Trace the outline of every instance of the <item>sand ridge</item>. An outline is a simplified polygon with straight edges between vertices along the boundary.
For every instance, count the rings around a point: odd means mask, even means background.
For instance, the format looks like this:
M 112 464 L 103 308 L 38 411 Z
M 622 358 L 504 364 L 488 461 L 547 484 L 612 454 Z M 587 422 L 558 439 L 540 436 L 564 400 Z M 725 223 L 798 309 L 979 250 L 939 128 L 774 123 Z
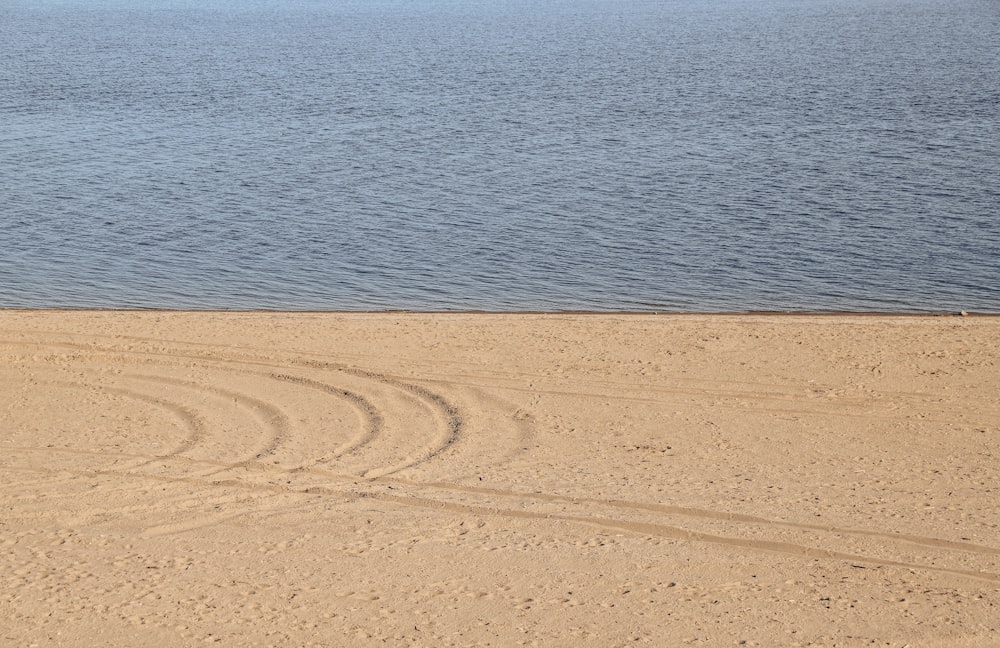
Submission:
M 146 640 L 168 645 L 693 645 L 997 645 L 1000 592 L 1000 469 L 1000 318 L 874 316 L 212 313 L 81 311 L 0 311 L 0 579 L 1 636 L 12 645 L 130 645 Z

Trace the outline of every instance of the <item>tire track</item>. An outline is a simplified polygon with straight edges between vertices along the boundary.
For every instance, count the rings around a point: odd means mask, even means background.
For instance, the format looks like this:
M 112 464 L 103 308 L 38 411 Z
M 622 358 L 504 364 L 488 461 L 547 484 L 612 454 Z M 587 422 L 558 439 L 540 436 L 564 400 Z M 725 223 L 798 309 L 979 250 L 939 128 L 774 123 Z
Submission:
M 362 473 L 365 478 L 398 483 L 418 487 L 438 488 L 451 491 L 565 503 L 582 503 L 726 521 L 778 526 L 805 530 L 824 531 L 905 541 L 920 545 L 989 553 L 998 551 L 987 547 L 978 548 L 969 544 L 910 535 L 812 525 L 770 520 L 764 518 L 666 505 L 569 497 L 552 494 L 522 493 L 436 482 L 415 482 L 388 477 L 442 453 L 460 438 L 465 424 L 460 412 L 440 395 L 421 386 L 405 383 L 382 374 L 328 362 L 306 360 L 300 364 L 329 371 L 336 371 L 402 388 L 422 398 L 447 418 L 448 430 L 434 444 L 394 466 L 371 468 Z M 359 394 L 311 379 L 285 374 L 268 374 L 271 378 L 303 385 L 346 398 L 362 410 L 367 420 L 367 428 L 360 435 L 337 450 L 341 455 L 365 445 L 381 430 L 383 420 L 376 406 Z M 190 439 L 170 453 L 145 458 L 147 463 L 178 455 L 196 445 L 205 436 L 204 423 L 197 419 L 198 424 Z M 255 467 L 263 471 L 285 474 L 271 466 L 248 459 L 241 462 L 209 462 L 202 460 L 191 460 L 199 464 L 212 464 L 222 471 L 239 467 Z M 354 476 L 325 471 L 308 471 L 330 478 L 350 479 Z M 224 364 L 247 364 L 236 360 L 211 358 L 212 362 Z M 180 385 L 203 388 L 196 383 L 171 379 L 162 379 Z M 215 393 L 231 397 L 246 397 L 238 393 L 215 389 Z M 277 446 L 279 435 L 275 435 L 273 442 L 264 448 L 272 453 Z M 186 416 L 192 416 L 192 412 L 175 403 L 170 403 Z M 270 413 L 272 419 L 282 416 L 275 407 Z M 161 405 L 168 402 L 139 395 Z M 262 375 L 255 371 L 231 369 L 243 373 Z M 270 406 L 262 401 L 256 401 L 263 409 Z M 253 459 L 261 458 L 267 454 L 259 453 Z M 158 378 L 146 376 L 150 381 Z M 147 352 L 133 352 L 143 355 Z
M 679 527 L 653 523 L 623 521 L 597 517 L 507 509 L 495 509 L 480 506 L 441 502 L 433 499 L 393 495 L 384 493 L 371 493 L 362 496 L 414 507 L 447 510 L 451 512 L 484 516 L 497 516 L 517 519 L 554 520 L 592 525 L 597 527 L 671 539 L 693 541 L 723 545 L 740 549 L 762 550 L 801 558 L 837 560 L 847 562 L 862 562 L 877 565 L 931 571 L 969 577 L 990 582 L 1000 583 L 1000 574 L 959 569 L 889 560 L 837 551 L 814 548 L 787 542 L 764 540 L 747 540 L 689 530 Z
M 370 400 L 358 393 L 329 384 L 307 378 L 285 374 L 270 374 L 269 378 L 304 386 L 345 399 L 351 403 L 359 412 L 363 420 L 363 424 L 358 434 L 333 450 L 332 458 L 337 459 L 355 452 L 372 442 L 384 429 L 384 420 L 379 410 Z
M 171 411 L 186 424 L 189 430 L 188 436 L 170 451 L 162 455 L 157 455 L 153 461 L 183 454 L 203 442 L 207 435 L 207 426 L 205 420 L 194 411 L 180 404 L 160 398 L 145 395 L 122 388 L 114 387 L 106 387 L 106 391 L 132 396 L 160 406 Z
M 42 379 L 37 383 L 84 391 L 93 390 L 113 394 L 145 402 L 168 411 L 181 421 L 187 432 L 184 439 L 171 450 L 163 455 L 158 455 L 149 461 L 165 458 L 180 454 L 202 441 L 205 437 L 207 429 L 205 422 L 197 413 L 179 403 L 121 387 L 105 385 L 96 382 L 92 383 L 86 383 L 61 380 L 50 380 Z M 109 458 L 118 458 L 125 455 L 115 453 L 93 452 L 92 454 Z M 139 467 L 145 464 L 140 464 L 133 467 Z
M 881 402 L 877 399 L 847 398 L 834 400 L 827 403 L 818 402 L 819 397 L 788 395 L 777 395 L 773 393 L 691 389 L 643 388 L 634 390 L 651 396 L 608 394 L 596 391 L 582 391 L 528 388 L 517 386 L 479 382 L 469 382 L 464 385 L 536 395 L 579 397 L 660 405 L 665 402 L 663 397 L 701 397 L 718 399 L 711 402 L 713 408 L 769 414 L 838 418 L 854 420 L 897 421 L 908 419 L 894 414 L 906 406 L 917 407 L 921 401 L 914 399 L 916 403 Z M 925 424 L 949 424 L 954 422 L 954 418 L 926 417 L 919 420 Z M 776 403 L 814 403 L 822 407 L 780 407 L 766 405 L 768 401 Z M 843 405 L 871 406 L 874 410 L 861 413 L 844 412 Z M 1000 412 L 999 408 L 976 412 L 980 416 Z M 934 402 L 936 410 L 944 410 L 941 403 Z M 450 382 L 442 379 L 428 379 L 428 382 Z M 956 406 L 955 415 L 967 413 Z M 883 397 L 891 394 L 881 393 L 877 395 Z
M 302 367 L 328 372 L 337 372 L 403 390 L 422 402 L 434 413 L 439 422 L 438 433 L 420 449 L 406 456 L 400 464 L 369 468 L 362 475 L 371 482 L 448 491 L 494 497 L 602 506 L 620 510 L 664 514 L 755 525 L 871 537 L 892 542 L 900 541 L 934 548 L 990 555 L 1000 555 L 1000 550 L 990 547 L 918 536 L 781 521 L 752 516 L 661 504 L 570 497 L 546 493 L 523 493 L 440 482 L 414 482 L 391 476 L 447 453 L 468 435 L 467 416 L 444 396 L 424 386 L 397 377 L 339 364 L 307 359 L 292 359 L 281 363 L 163 352 L 110 350 L 78 345 L 88 356 L 111 355 L 126 357 L 187 358 L 214 365 L 216 370 L 255 375 L 302 386 L 348 400 L 360 412 L 364 422 L 359 433 L 334 450 L 336 457 L 351 453 L 371 443 L 383 430 L 385 419 L 376 405 L 360 393 L 301 376 L 261 372 L 261 367 Z M 562 521 L 667 538 L 688 540 L 779 553 L 803 558 L 866 562 L 879 565 L 943 572 L 997 582 L 1000 578 L 997 574 L 894 561 L 770 540 L 749 540 L 695 531 L 665 524 L 619 520 L 612 517 L 535 512 L 499 507 L 455 503 L 429 498 L 370 491 L 348 491 L 313 485 L 302 489 L 269 484 L 252 484 L 242 480 L 210 481 L 198 478 L 163 476 L 117 470 L 80 471 L 81 476 L 104 474 L 126 479 L 152 479 L 210 487 L 225 486 L 285 493 L 320 494 L 349 498 L 366 497 L 409 506 L 502 517 Z M 190 437 L 166 455 L 132 455 L 147 458 L 147 463 L 164 460 L 213 465 L 221 469 L 204 477 L 236 467 L 255 467 L 275 475 L 303 472 L 332 479 L 357 481 L 357 477 L 312 469 L 279 469 L 258 460 L 271 456 L 292 437 L 291 422 L 277 404 L 223 388 L 166 376 L 126 374 L 126 378 L 176 385 L 233 398 L 252 411 L 265 428 L 265 441 L 254 457 L 236 463 L 214 462 L 180 456 L 204 441 L 210 431 L 194 411 L 179 404 L 144 395 L 138 397 L 160 406 L 170 403 L 202 423 L 199 430 L 187 423 Z M 769 397 L 753 392 L 716 392 L 723 397 L 794 401 L 794 397 Z M 713 395 L 712 390 L 652 390 L 668 394 Z M 767 411 L 828 415 L 826 411 L 755 408 Z M 99 389 L 131 395 L 125 388 L 94 385 Z M 577 392 L 536 392 L 579 396 Z M 715 403 L 721 406 L 744 406 L 739 403 Z M 63 451 L 48 447 L 37 451 Z M 68 383 L 81 389 L 89 385 Z M 14 466 L 13 470 L 37 470 Z M 237 370 L 234 365 L 254 368 Z
M 397 464 L 370 469 L 364 472 L 363 476 L 368 479 L 375 479 L 400 472 L 430 461 L 445 452 L 461 439 L 464 427 L 464 420 L 458 410 L 452 406 L 442 396 L 416 385 L 399 383 L 405 389 L 424 403 L 430 405 L 429 409 L 437 414 L 442 425 L 440 431 L 426 444 L 407 456 Z
M 403 459 L 399 464 L 369 469 L 363 474 L 368 479 L 378 478 L 397 473 L 432 460 L 447 451 L 462 440 L 465 430 L 465 415 L 459 408 L 447 400 L 444 396 L 425 387 L 375 372 L 323 361 L 306 360 L 298 363 L 309 367 L 326 371 L 335 371 L 363 378 L 395 387 L 410 393 L 428 405 L 430 409 L 436 413 L 443 423 L 442 432 L 427 445 Z
M 816 548 L 784 541 L 750 540 L 696 531 L 666 524 L 628 521 L 604 517 L 521 510 L 441 501 L 429 498 L 366 490 L 345 490 L 323 486 L 297 488 L 279 484 L 251 484 L 234 479 L 224 480 L 210 480 L 205 477 L 180 477 L 109 470 L 71 470 L 57 471 L 41 467 L 14 467 L 15 471 L 41 473 L 68 472 L 82 477 L 107 476 L 119 478 L 146 480 L 162 483 L 245 489 L 258 492 L 333 497 L 347 501 L 367 499 L 410 507 L 485 517 L 549 522 L 556 521 L 592 526 L 604 529 L 666 539 L 721 545 L 744 551 L 760 551 L 790 556 L 797 559 L 826 560 L 855 564 L 862 563 L 880 566 L 934 572 L 970 578 L 991 583 L 1000 583 L 1000 574 L 996 573 L 885 559 L 839 551 Z M 187 531 L 214 525 L 211 520 L 198 518 Z M 238 516 L 244 512 L 227 512 L 220 523 Z M 184 523 L 177 523 L 177 533 L 185 530 Z
M 209 393 L 229 399 L 233 399 L 236 403 L 252 411 L 268 432 L 265 432 L 263 444 L 254 452 L 253 456 L 236 464 L 240 466 L 251 461 L 273 455 L 291 437 L 291 425 L 287 416 L 276 406 L 270 403 L 243 393 L 213 386 L 208 386 L 197 382 L 164 376 L 137 374 L 128 374 L 130 378 L 149 382 L 179 386 Z
M 425 490 L 429 489 L 449 492 L 543 502 L 579 505 L 586 504 L 632 512 L 647 512 L 728 522 L 855 536 L 870 537 L 893 542 L 899 541 L 932 548 L 953 550 L 985 555 L 1000 555 L 1000 548 L 960 541 L 954 541 L 924 536 L 890 533 L 881 531 L 792 522 L 742 514 L 660 504 L 584 498 L 543 493 L 531 493 L 439 482 L 418 482 L 395 477 L 385 476 L 368 479 L 368 483 L 394 485 Z M 282 475 L 308 474 L 329 479 L 358 483 L 358 476 L 312 468 L 298 468 L 278 469 L 263 463 L 256 464 L 250 463 L 249 467 Z M 46 448 L 2 445 L 4 450 L 68 454 L 83 456 L 107 456 L 101 452 L 61 448 Z M 218 472 L 239 467 L 247 467 L 247 462 L 230 463 L 174 456 L 169 459 L 193 465 L 221 468 Z M 122 453 L 119 457 L 156 461 L 164 457 Z M 135 477 L 148 477 L 147 473 L 128 473 Z M 243 487 L 252 485 L 240 482 Z
M 420 450 L 410 454 L 400 463 L 387 466 L 377 466 L 367 469 L 364 474 L 381 476 L 399 472 L 431 460 L 443 453 L 461 440 L 465 426 L 463 413 L 443 396 L 425 387 L 398 379 L 388 375 L 335 363 L 309 359 L 295 358 L 282 362 L 225 358 L 214 355 L 175 353 L 160 351 L 121 349 L 67 342 L 47 342 L 38 346 L 57 346 L 96 354 L 124 356 L 144 356 L 161 357 L 174 361 L 183 358 L 216 364 L 249 366 L 256 368 L 286 369 L 289 365 L 342 373 L 387 385 L 408 392 L 423 401 L 443 419 L 445 428 L 429 443 Z M 265 456 L 272 454 L 285 441 L 277 440 L 272 447 L 264 447 L 259 454 Z M 145 343 L 154 344 L 163 342 L 153 339 L 137 338 Z M 273 420 L 277 418 L 266 412 L 262 418 Z M 287 423 L 287 417 L 282 414 L 281 418 Z M 260 375 L 258 371 L 245 372 Z M 99 339 L 103 336 L 91 336 Z M 329 389 L 321 388 L 329 393 Z
M 881 531 L 847 528 L 825 525 L 791 522 L 742 514 L 662 504 L 575 497 L 544 493 L 531 493 L 472 486 L 466 486 L 443 482 L 416 482 L 395 478 L 381 480 L 382 481 L 417 488 L 439 489 L 452 492 L 545 502 L 592 505 L 637 512 L 647 512 L 728 522 L 736 522 L 769 527 L 779 527 L 799 530 L 869 537 L 892 541 L 901 541 L 917 545 L 941 549 L 950 549 L 986 555 L 1000 555 L 1000 548 L 960 541 L 953 541 L 923 536 L 889 533 Z

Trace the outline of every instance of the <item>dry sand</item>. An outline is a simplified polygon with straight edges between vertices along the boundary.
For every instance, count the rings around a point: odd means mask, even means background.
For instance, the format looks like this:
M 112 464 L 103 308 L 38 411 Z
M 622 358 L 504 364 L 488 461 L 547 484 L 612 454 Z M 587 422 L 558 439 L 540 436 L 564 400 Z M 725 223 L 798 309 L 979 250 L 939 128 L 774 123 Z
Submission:
M 616 646 L 632 645 L 999 646 L 1000 637 L 1000 319 L 983 317 L 701 316 L 128 313 L 0 311 L 0 644 L 5 646 L 222 645 Z

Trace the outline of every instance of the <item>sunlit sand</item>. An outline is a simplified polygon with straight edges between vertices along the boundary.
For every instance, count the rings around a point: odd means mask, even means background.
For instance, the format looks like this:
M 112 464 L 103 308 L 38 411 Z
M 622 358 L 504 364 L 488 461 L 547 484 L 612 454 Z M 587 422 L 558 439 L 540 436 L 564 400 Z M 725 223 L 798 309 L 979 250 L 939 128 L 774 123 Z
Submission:
M 0 311 L 0 636 L 4 645 L 265 645 L 580 646 L 651 645 L 996 646 L 1000 622 L 1000 319 L 984 317 L 213 313 Z

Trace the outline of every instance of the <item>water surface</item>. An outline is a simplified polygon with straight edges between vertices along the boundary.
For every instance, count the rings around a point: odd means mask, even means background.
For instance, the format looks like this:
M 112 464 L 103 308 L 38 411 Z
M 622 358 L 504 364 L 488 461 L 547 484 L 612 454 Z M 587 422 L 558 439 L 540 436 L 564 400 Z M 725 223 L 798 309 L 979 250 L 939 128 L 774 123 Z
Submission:
M 511 0 L 283 0 L 237 1 L 7 0 L 0 8 L 0 306 L 338 309 L 851 310 L 1000 312 L 1000 8 L 991 0 Z

